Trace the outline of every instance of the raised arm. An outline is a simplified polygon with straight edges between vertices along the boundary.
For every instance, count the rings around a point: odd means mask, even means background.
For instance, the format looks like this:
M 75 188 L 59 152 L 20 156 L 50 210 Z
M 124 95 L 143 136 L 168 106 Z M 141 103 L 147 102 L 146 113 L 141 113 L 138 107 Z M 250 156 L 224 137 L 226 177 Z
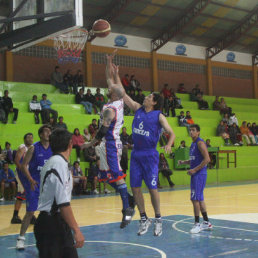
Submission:
M 174 142 L 175 138 L 175 135 L 170 125 L 169 125 L 167 120 L 163 114 L 160 114 L 159 117 L 159 121 L 163 129 L 168 133 L 169 137 L 168 141 L 164 148 L 166 153 L 171 152 L 171 147 Z
M 20 161 L 25 151 L 25 147 L 21 147 L 23 148 L 19 148 L 16 153 L 14 162 L 18 170 L 21 170 L 21 165 Z

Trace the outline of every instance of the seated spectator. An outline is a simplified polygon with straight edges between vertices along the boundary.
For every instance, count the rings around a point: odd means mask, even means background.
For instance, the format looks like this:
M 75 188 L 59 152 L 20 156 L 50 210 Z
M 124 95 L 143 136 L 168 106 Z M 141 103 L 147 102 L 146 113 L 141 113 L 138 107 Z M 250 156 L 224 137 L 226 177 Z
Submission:
M 210 140 L 211 139 L 206 139 L 206 144 L 207 148 L 211 147 Z
M 194 124 L 194 120 L 192 118 L 190 114 L 190 111 L 187 111 L 186 114 L 185 118 L 187 123 L 187 124 L 191 125 L 189 124 Z
M 4 195 L 5 189 L 10 187 L 12 190 L 12 198 L 14 198 L 16 194 L 16 182 L 14 173 L 9 167 L 9 165 L 6 161 L 3 165 L 3 169 L 0 170 L 0 176 L 1 188 L 1 192 L 2 198 L 1 196 L 0 201 L 4 201 L 5 200 Z
M 91 94 L 91 90 L 89 89 L 87 89 L 87 92 L 84 97 L 84 101 L 88 102 L 92 104 L 92 108 L 94 109 L 96 115 L 98 113 L 95 103 L 95 97 Z
M 88 128 L 89 130 L 89 132 L 92 138 L 94 138 L 95 135 L 98 130 L 97 120 L 96 119 L 92 119 L 92 123 L 90 124 Z
M 65 74 L 64 73 L 63 79 L 63 83 L 67 86 L 68 90 L 70 86 L 71 87 L 73 88 L 73 93 L 75 94 L 77 93 L 76 88 L 75 86 L 74 88 L 74 81 L 73 76 L 70 71 L 70 70 L 69 68 Z
M 245 120 L 244 122 L 243 120 L 242 125 L 240 128 L 241 133 L 243 138 L 246 140 L 247 144 L 247 145 L 256 144 L 256 142 L 253 134 L 252 134 L 247 126 L 247 124 Z
M 69 93 L 68 86 L 64 83 L 63 78 L 63 76 L 59 69 L 60 68 L 59 66 L 55 66 L 55 70 L 54 71 L 51 75 L 51 84 L 58 88 L 61 91 L 59 92 L 65 93 Z
M 208 165 L 209 170 L 210 169 L 213 169 L 215 167 L 217 159 L 216 154 L 213 152 L 209 152 L 210 161 Z M 210 139 L 206 139 L 206 144 L 207 148 L 208 148 L 212 147 L 210 141 Z
M 75 74 L 73 80 L 74 78 L 73 89 L 75 95 L 77 92 L 78 87 L 82 87 L 84 93 L 84 89 L 85 89 L 83 76 L 81 71 L 80 69 L 76 71 L 78 72 Z
M 177 109 L 182 109 L 183 108 L 181 104 L 181 99 L 177 97 L 173 89 L 171 87 L 170 91 L 171 95 L 173 98 L 174 101 L 175 99 L 175 105 Z
M 166 111 L 168 108 L 169 97 L 171 96 L 171 93 L 169 89 L 168 90 L 168 85 L 169 84 L 165 83 L 162 90 L 161 91 L 162 94 L 164 99 L 164 104 L 165 114 L 166 112 Z
M 222 121 L 224 120 L 221 120 L 219 125 L 217 127 L 217 136 L 221 136 L 225 142 L 225 145 L 229 145 L 230 144 L 229 141 L 229 135 L 227 129 L 227 124 Z
M 87 148 L 82 149 L 84 150 L 83 151 L 85 161 L 89 162 L 91 166 L 92 163 L 97 161 L 97 154 L 96 156 L 95 146 L 91 146 Z
M 95 99 L 95 103 L 98 108 L 99 106 L 100 111 L 101 111 L 105 103 L 105 99 L 103 94 L 100 93 L 100 88 L 97 88 L 96 90 Z
M 58 121 L 58 123 L 54 126 L 57 128 L 62 128 L 67 130 L 67 126 L 66 123 L 63 122 L 64 119 L 63 116 L 59 116 Z
M 235 123 L 238 127 L 238 120 L 235 114 L 236 113 L 232 113 L 230 117 L 229 116 L 228 125 L 231 126 Z
M 190 96 L 190 100 L 193 101 L 198 101 L 198 96 L 200 93 L 201 97 L 203 93 L 201 91 L 199 87 L 199 84 L 196 84 L 194 88 L 193 88 L 191 93 Z
M 80 163 L 77 161 L 76 160 L 73 164 L 72 170 L 73 182 L 73 187 L 76 187 L 74 186 L 79 185 L 82 189 L 84 194 L 86 193 L 87 183 L 87 177 L 83 175 L 83 172 L 80 167 Z
M 135 101 L 141 105 L 143 105 L 143 102 L 145 98 L 145 95 L 143 94 L 141 88 L 140 90 L 139 88 L 138 93 L 135 98 Z
M 187 93 L 186 89 L 184 88 L 184 84 L 182 83 L 180 83 L 177 90 L 178 93 Z
M 186 147 L 186 144 L 184 140 L 183 139 L 180 143 L 179 149 L 182 149 Z
M 13 164 L 13 150 L 11 148 L 11 144 L 9 142 L 5 142 L 5 149 L 3 149 L 2 153 L 3 153 L 5 157 L 5 161 L 9 164 Z
M 187 122 L 186 118 L 184 114 L 184 111 L 181 111 L 179 117 L 178 115 L 178 120 L 179 126 L 183 126 L 188 127 L 190 126 Z
M 229 125 L 229 116 L 226 112 L 223 116 L 222 121 L 228 125 Z
M 84 91 L 84 90 L 82 87 L 77 94 L 76 93 L 75 100 L 76 104 L 82 104 L 84 106 L 86 114 L 91 114 L 92 112 L 92 103 L 89 102 L 85 100 Z
M 257 144 L 258 142 L 258 128 L 255 122 L 253 123 L 252 124 L 251 128 L 249 128 L 249 131 L 250 129 L 253 134 L 255 138 Z
M 170 169 L 167 161 L 164 155 L 164 153 L 160 153 L 159 164 L 159 173 L 162 173 L 163 176 L 167 178 L 168 182 L 170 187 L 174 187 L 174 183 L 171 181 L 170 177 L 173 173 L 171 169 Z M 158 180 L 158 188 L 162 188 L 160 184 L 159 178 Z
M 18 116 L 18 114 L 19 110 L 17 108 L 13 108 L 13 104 L 12 99 L 7 95 L 9 94 L 8 90 L 6 90 L 4 91 L 3 102 L 3 108 L 5 112 L 5 119 L 4 123 L 7 123 L 8 121 L 8 117 L 9 113 L 14 113 L 13 122 L 15 124 L 17 120 Z
M 213 110 L 220 110 L 220 105 L 219 96 L 216 96 L 216 98 L 214 102 L 213 103 Z
M 136 99 L 135 90 L 133 89 L 131 89 L 129 95 L 132 100 L 136 101 Z
M 55 122 L 53 117 L 50 117 L 48 125 L 51 126 L 51 127 L 53 131 L 55 129 L 57 124 Z
M 130 78 L 130 88 L 136 90 L 134 91 L 139 91 L 140 89 L 140 83 L 135 77 L 135 75 L 131 75 Z
M 203 101 L 203 97 L 200 93 L 198 94 L 197 95 L 197 100 L 196 100 L 198 104 L 200 110 L 208 110 L 209 108 L 208 102 L 204 100 Z
M 227 113 L 229 116 L 232 114 L 232 110 L 231 107 L 228 107 L 223 97 L 222 99 L 221 97 L 220 102 L 220 113 L 223 114 Z
M 80 135 L 80 132 L 78 128 L 75 128 L 72 137 L 73 148 L 75 148 L 76 149 L 77 161 L 81 162 L 80 161 L 80 154 L 81 150 L 80 146 L 84 144 L 85 142 L 85 141 L 82 135 Z
M 86 127 L 83 132 L 84 134 L 83 133 L 83 137 L 85 141 L 86 142 L 90 142 L 92 138 L 90 134 L 89 133 L 88 129 Z
M 41 111 L 41 107 L 40 103 L 37 99 L 37 96 L 35 95 L 33 95 L 32 99 L 29 104 L 29 107 L 30 111 L 34 112 L 35 123 L 38 124 L 40 123 L 39 116 L 39 115 Z
M 41 113 L 42 123 L 45 124 L 49 122 L 50 120 L 50 114 L 52 114 L 52 115 L 56 124 L 57 121 L 58 113 L 56 110 L 51 109 L 52 102 L 51 101 L 47 99 L 47 95 L 46 94 L 42 94 L 42 100 L 40 100 L 41 109 L 42 109 Z
M 99 191 L 97 189 L 98 178 L 99 170 L 99 166 L 100 165 L 96 164 L 100 162 L 98 158 L 98 161 L 93 163 L 91 163 L 90 168 L 88 170 L 88 181 L 91 182 L 92 186 L 93 195 L 94 194 L 99 194 Z
M 233 123 L 229 128 L 229 133 L 230 139 L 233 145 L 237 146 L 242 145 L 243 145 L 242 140 L 242 136 L 239 128 L 236 123 Z
M 130 92 L 130 86 L 129 75 L 127 74 L 125 74 L 123 78 L 122 77 L 121 82 L 127 94 L 128 93 Z
M 165 109 L 165 115 L 168 116 L 169 116 L 169 112 L 171 109 L 172 117 L 173 117 L 177 116 L 176 115 L 175 111 L 177 103 L 175 99 L 171 96 L 170 96 L 167 102 Z
M 257 143 L 257 139 L 256 134 L 253 133 L 252 127 L 251 123 L 247 123 L 247 126 L 249 130 L 250 135 L 254 135 L 253 136 L 255 140 L 256 145 Z M 254 132 L 256 133 L 255 130 Z

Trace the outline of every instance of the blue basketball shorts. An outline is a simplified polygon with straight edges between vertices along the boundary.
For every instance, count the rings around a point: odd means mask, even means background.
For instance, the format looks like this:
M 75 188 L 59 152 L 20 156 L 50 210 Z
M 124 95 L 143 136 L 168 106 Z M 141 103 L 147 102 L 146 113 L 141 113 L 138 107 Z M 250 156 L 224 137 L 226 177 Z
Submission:
M 202 201 L 204 200 L 204 196 L 203 192 L 205 187 L 207 178 L 207 174 L 197 174 L 192 176 L 191 177 L 191 200 L 198 201 Z
M 130 169 L 130 183 L 131 187 L 141 187 L 142 185 L 142 181 L 143 179 L 146 185 L 149 189 L 157 189 L 158 177 L 158 175 L 159 153 L 155 150 L 141 151 L 137 151 L 133 150 L 131 154 Z
M 32 212 L 36 211 L 38 207 L 38 203 L 40 191 L 40 184 L 38 181 L 38 185 L 37 185 L 35 190 L 33 191 L 31 188 L 29 181 L 28 181 L 22 186 L 24 186 L 26 198 L 26 211 L 31 212 Z

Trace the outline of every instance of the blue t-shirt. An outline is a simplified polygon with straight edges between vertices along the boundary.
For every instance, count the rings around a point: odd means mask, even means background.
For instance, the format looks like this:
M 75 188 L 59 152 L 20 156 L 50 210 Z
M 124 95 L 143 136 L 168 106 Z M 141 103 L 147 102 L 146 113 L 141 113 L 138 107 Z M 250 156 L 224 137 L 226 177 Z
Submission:
M 200 141 L 204 142 L 204 140 L 199 137 L 198 137 L 195 142 L 192 143 L 190 149 L 190 155 L 189 153 L 190 159 L 190 169 L 192 169 L 199 165 L 200 165 L 204 158 L 200 151 L 198 147 L 198 142 Z M 207 166 L 206 166 L 202 168 L 202 169 L 195 173 L 196 174 L 207 174 Z
M 13 171 L 9 168 L 8 167 L 8 171 L 7 175 L 4 171 L 4 169 L 1 169 L 0 172 L 0 182 L 3 180 L 5 180 L 5 182 L 10 182 L 15 181 L 15 176 Z
M 52 155 L 52 151 L 50 147 L 50 145 L 46 150 L 44 147 L 41 143 L 42 142 L 38 142 L 34 143 L 34 150 L 33 155 L 29 164 L 29 171 L 33 179 L 39 183 L 40 181 L 40 174 L 41 170 L 44 165 Z
M 132 134 L 134 146 L 134 150 L 150 150 L 154 149 L 155 150 L 159 139 L 162 127 L 159 121 L 159 116 L 161 112 L 162 111 L 156 110 L 148 112 L 145 111 L 144 107 L 141 107 L 136 111 L 133 122 L 132 127 Z

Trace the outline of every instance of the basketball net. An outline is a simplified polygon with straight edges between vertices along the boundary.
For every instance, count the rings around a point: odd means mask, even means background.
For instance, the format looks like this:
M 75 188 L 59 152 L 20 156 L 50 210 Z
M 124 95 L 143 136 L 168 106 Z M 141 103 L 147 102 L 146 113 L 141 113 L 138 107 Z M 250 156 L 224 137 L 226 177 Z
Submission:
M 62 64 L 65 63 L 69 62 L 78 63 L 80 56 L 88 37 L 88 30 L 84 29 L 79 28 L 81 29 L 76 29 L 72 31 L 56 36 L 53 38 L 54 42 L 54 48 L 56 49 L 57 53 L 58 63 Z

